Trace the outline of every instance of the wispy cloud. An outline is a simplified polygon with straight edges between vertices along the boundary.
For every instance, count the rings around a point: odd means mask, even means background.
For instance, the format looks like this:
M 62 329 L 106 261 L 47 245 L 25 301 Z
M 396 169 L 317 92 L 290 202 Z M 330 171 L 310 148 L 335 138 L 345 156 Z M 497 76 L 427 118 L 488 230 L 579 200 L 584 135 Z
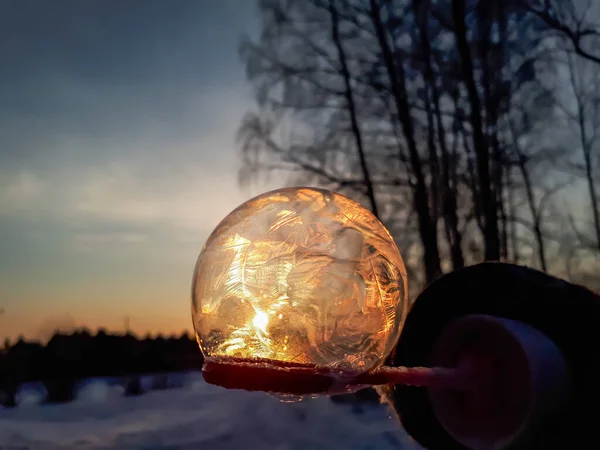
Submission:
M 39 201 L 43 194 L 44 185 L 40 178 L 35 173 L 26 170 L 22 170 L 0 179 L 0 214 L 7 213 L 12 210 L 18 210 L 30 208 Z

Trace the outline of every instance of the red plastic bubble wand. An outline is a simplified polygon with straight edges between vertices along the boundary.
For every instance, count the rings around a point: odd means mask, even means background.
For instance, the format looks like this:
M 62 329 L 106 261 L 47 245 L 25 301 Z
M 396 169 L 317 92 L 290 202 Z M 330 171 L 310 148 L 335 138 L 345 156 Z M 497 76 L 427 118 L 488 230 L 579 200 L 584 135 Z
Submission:
M 208 383 L 231 389 L 237 389 L 303 396 L 324 394 L 328 395 L 351 392 L 361 388 L 378 385 L 397 384 L 419 386 L 446 387 L 458 389 L 467 389 L 477 378 L 472 368 L 465 363 L 464 367 L 454 369 L 417 367 L 393 367 L 383 366 L 368 372 L 360 373 L 307 364 L 298 364 L 262 359 L 217 358 L 206 359 L 203 368 L 203 377 Z

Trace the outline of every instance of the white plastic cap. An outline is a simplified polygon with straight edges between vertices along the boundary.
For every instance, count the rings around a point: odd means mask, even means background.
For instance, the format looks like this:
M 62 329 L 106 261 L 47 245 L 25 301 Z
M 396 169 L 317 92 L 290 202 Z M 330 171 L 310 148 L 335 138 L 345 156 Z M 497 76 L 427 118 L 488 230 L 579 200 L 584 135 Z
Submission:
M 526 439 L 534 433 L 547 416 L 560 407 L 568 392 L 568 371 L 563 355 L 551 339 L 539 331 L 524 323 L 492 316 L 472 315 L 457 319 L 446 328 L 436 343 L 431 363 L 435 366 L 452 367 L 465 363 L 471 366 L 476 376 L 471 386 L 464 390 L 429 388 L 429 395 L 433 409 L 440 423 L 456 441 L 473 450 L 499 450 Z

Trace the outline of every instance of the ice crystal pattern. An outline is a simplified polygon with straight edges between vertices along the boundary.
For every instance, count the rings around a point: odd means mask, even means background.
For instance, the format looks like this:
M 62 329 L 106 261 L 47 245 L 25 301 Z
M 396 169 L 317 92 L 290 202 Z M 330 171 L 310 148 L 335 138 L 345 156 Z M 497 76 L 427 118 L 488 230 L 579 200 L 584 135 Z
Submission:
M 337 193 L 313 188 L 286 188 L 261 195 L 246 202 L 229 214 L 211 234 L 198 258 L 193 279 L 192 314 L 198 342 L 205 357 L 257 358 L 324 366 L 342 370 L 365 371 L 380 365 L 395 345 L 406 315 L 407 301 L 406 271 L 401 256 L 390 234 L 374 215 L 357 203 Z

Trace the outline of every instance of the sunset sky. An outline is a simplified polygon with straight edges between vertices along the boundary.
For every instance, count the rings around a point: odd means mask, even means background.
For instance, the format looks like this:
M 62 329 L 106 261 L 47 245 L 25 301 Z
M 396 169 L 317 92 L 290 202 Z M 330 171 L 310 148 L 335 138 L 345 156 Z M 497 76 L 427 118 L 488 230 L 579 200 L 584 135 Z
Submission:
M 236 51 L 241 32 L 256 33 L 257 24 L 252 1 L 229 0 L 147 0 L 141 1 L 7 0 L 0 1 L 0 304 L 0 336 L 42 337 L 54 326 L 122 329 L 127 315 L 135 332 L 178 332 L 191 326 L 189 301 L 192 270 L 203 242 L 221 218 L 241 202 L 273 186 L 258 186 L 242 191 L 237 184 L 238 159 L 234 136 L 242 114 L 254 104 Z

